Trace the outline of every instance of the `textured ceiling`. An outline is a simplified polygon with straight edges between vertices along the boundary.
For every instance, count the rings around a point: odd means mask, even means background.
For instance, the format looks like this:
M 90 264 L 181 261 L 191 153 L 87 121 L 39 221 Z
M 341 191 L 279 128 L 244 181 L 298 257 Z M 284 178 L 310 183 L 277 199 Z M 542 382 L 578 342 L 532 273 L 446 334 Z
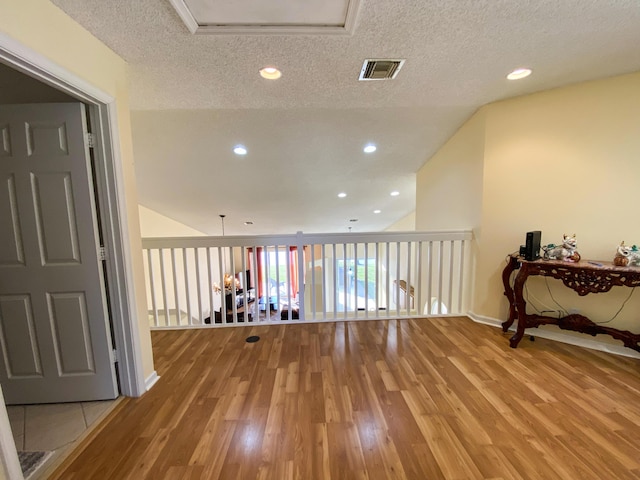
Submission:
M 415 202 L 415 173 L 477 108 L 496 100 L 640 69 L 640 3 L 636 0 L 416 0 L 412 1 L 362 0 L 353 35 L 319 36 L 191 35 L 167 0 L 52 0 L 56 4 L 126 60 L 130 64 L 132 116 L 135 158 L 141 204 L 210 234 L 220 233 L 218 213 L 227 213 L 227 233 L 269 233 L 303 231 L 381 230 L 413 210 Z M 357 82 L 364 58 L 407 58 L 396 80 L 383 82 Z M 504 75 L 519 66 L 533 67 L 534 75 L 524 80 L 509 83 Z M 282 79 L 270 83 L 256 74 L 265 65 L 277 65 L 283 72 Z M 246 145 L 250 153 L 241 159 L 230 152 L 236 142 Z M 361 152 L 363 144 L 377 142 L 379 150 L 369 156 Z M 350 196 L 339 201 L 335 194 L 345 190 Z M 400 197 L 389 198 L 390 190 L 401 190 Z M 247 219 L 255 222 L 250 230 L 241 223 Z M 384 211 L 378 215 L 370 213 L 377 207 Z

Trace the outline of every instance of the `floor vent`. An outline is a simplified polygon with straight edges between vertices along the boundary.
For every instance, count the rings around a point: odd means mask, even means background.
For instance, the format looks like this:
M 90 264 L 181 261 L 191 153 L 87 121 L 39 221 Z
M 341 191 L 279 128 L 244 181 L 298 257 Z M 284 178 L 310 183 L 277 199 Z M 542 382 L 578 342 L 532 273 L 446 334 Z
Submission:
M 403 65 L 405 61 L 404 59 L 366 59 L 363 65 L 360 73 L 359 80 L 363 81 L 374 80 L 387 80 L 394 79 Z

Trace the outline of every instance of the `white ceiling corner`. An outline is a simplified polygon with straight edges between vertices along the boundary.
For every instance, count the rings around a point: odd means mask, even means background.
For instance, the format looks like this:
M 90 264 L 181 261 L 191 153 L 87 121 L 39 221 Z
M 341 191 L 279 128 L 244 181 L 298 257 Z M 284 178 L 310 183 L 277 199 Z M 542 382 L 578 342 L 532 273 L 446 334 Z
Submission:
M 231 2 L 220 0 L 169 0 L 171 4 L 192 34 L 263 35 L 312 35 L 353 34 L 361 0 L 319 0 L 302 2 L 297 0 L 281 0 L 276 7 L 271 3 L 267 4 L 260 0 L 246 0 Z

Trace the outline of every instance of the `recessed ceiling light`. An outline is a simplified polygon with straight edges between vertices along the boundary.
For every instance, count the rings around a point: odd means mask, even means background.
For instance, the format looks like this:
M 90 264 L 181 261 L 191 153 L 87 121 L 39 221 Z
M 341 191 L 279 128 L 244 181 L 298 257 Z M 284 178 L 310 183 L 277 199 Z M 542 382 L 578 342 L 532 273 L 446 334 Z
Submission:
M 511 80 L 515 80 L 522 79 L 529 76 L 532 72 L 532 70 L 527 68 L 518 68 L 507 75 L 507 79 Z
M 375 152 L 377 148 L 376 145 L 372 144 L 368 144 L 363 149 L 365 153 L 371 153 Z
M 246 221 L 245 220 L 244 225 L 250 226 L 248 225 L 253 225 L 253 222 L 251 221 Z
M 378 214 L 381 213 L 381 210 L 377 209 L 373 211 L 374 214 Z
M 263 78 L 271 80 L 279 79 L 282 75 L 281 71 L 274 67 L 265 67 L 260 70 L 260 74 Z
M 389 194 L 392 196 L 397 196 L 401 193 L 398 191 L 393 191 Z
M 348 221 L 352 222 L 356 222 L 359 220 L 355 218 L 351 219 Z
M 247 149 L 242 145 L 238 145 L 234 147 L 233 152 L 238 155 L 246 155 L 247 153 Z
M 339 193 L 338 196 L 339 198 L 343 198 L 347 196 L 347 194 L 343 192 Z

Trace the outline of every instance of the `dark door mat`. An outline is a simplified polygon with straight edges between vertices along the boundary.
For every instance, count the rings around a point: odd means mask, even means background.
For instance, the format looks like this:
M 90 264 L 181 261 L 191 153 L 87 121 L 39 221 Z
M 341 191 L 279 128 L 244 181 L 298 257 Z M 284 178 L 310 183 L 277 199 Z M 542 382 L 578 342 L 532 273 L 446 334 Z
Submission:
M 31 474 L 41 465 L 48 459 L 52 452 L 44 451 L 19 451 L 18 456 L 22 471 L 25 478 L 27 478 Z

